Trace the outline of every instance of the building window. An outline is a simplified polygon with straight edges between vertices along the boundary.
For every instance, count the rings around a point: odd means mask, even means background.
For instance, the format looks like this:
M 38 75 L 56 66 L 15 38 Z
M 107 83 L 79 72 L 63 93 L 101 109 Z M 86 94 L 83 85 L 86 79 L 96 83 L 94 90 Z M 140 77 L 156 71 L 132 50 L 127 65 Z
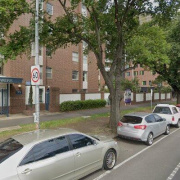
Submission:
M 42 103 L 43 101 L 43 89 L 39 89 L 39 102 Z
M 144 71 L 140 71 L 140 75 L 144 75 Z
M 79 62 L 79 56 L 77 52 L 73 52 L 72 55 L 72 61 L 77 62 Z
M 152 81 L 149 81 L 149 85 L 151 86 L 152 85 Z
M 154 75 L 157 73 L 154 71 L 152 71 L 151 74 Z
M 48 67 L 46 69 L 46 78 L 48 79 L 52 79 L 52 68 Z
M 138 71 L 134 71 L 134 76 L 137 76 L 138 75 Z
M 142 81 L 142 85 L 146 85 L 146 81 Z
M 130 76 L 130 72 L 126 72 L 126 76 Z
M 78 91 L 78 89 L 72 89 L 72 93 L 77 93 Z
M 79 72 L 77 71 L 72 71 L 72 80 L 78 80 L 79 79 L 78 75 L 79 77 Z
M 87 55 L 83 55 L 83 64 L 87 64 L 88 59 Z
M 87 71 L 83 71 L 83 81 L 86 82 L 87 82 Z
M 86 6 L 82 4 L 82 15 L 86 17 L 87 17 L 87 10 Z
M 46 10 L 49 15 L 53 15 L 53 5 L 52 5 L 49 3 L 47 3 L 46 6 Z

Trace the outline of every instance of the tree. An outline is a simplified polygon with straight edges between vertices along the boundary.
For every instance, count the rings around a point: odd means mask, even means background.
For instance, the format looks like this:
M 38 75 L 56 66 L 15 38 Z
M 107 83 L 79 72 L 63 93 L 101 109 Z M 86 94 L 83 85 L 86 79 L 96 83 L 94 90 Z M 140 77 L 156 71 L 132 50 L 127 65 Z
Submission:
M 133 92 L 140 92 L 139 80 L 137 78 L 133 78 L 135 79 L 129 80 L 125 79 L 121 81 L 121 87 L 124 92 L 126 89 L 129 89 Z
M 169 18 L 168 14 L 172 15 L 172 14 L 177 8 L 179 4 L 179 0 L 154 0 L 159 3 L 157 6 L 153 6 L 152 0 L 102 0 L 98 1 L 92 0 L 71 0 L 70 2 L 66 0 L 58 0 L 64 11 L 64 15 L 59 17 L 54 21 L 50 21 L 52 19 L 44 15 L 41 32 L 41 43 L 45 45 L 54 51 L 60 47 L 65 47 L 70 44 L 78 44 L 83 41 L 88 44 L 85 53 L 93 52 L 96 58 L 98 68 L 99 68 L 107 86 L 110 92 L 110 99 L 111 103 L 110 114 L 110 126 L 116 133 L 116 127 L 120 117 L 119 101 L 124 97 L 120 93 L 121 88 L 120 88 L 123 77 L 123 73 L 125 72 L 125 64 L 131 59 L 125 54 L 128 54 L 126 46 L 131 38 L 135 34 L 137 33 L 139 24 L 139 16 L 143 14 L 150 15 L 158 20 L 165 21 L 166 18 Z M 18 35 L 16 32 L 15 36 L 11 36 L 10 41 L 5 47 L 3 51 L 6 58 L 12 57 L 11 52 L 16 56 L 16 52 L 20 53 L 21 52 L 15 49 L 14 50 L 15 44 L 19 44 L 20 38 L 23 47 L 26 47 L 20 33 Z M 106 72 L 104 62 L 104 56 L 112 61 L 111 67 L 109 72 Z M 76 9 L 82 5 L 86 7 L 87 11 L 87 15 L 77 13 Z M 138 52 L 138 48 L 134 43 L 134 52 Z M 21 53 L 25 50 L 22 48 Z M 13 42 L 13 46 L 9 43 Z M 25 30 L 21 32 L 25 32 Z
M 139 54 L 136 53 L 136 60 L 135 61 L 145 65 L 146 66 L 147 66 L 152 70 L 156 72 L 160 75 L 158 78 L 161 81 L 166 81 L 172 88 L 177 95 L 177 103 L 180 103 L 180 47 L 180 18 L 178 17 L 175 19 L 170 23 L 168 23 L 168 28 L 164 24 L 164 27 L 157 26 L 157 24 L 153 22 L 151 23 L 144 24 L 141 28 L 141 33 L 132 39 L 131 44 L 135 44 L 139 46 Z M 132 57 L 135 53 L 133 52 L 133 48 L 130 47 Z

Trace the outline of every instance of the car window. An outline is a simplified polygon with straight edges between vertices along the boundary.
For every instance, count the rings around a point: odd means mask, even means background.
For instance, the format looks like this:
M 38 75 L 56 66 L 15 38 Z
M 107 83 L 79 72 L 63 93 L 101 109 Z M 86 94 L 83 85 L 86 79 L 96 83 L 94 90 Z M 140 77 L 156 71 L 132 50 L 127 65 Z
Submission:
M 174 107 L 172 107 L 173 114 L 174 114 L 178 113 L 177 109 Z
M 123 119 L 122 117 L 121 122 L 126 123 L 136 124 L 140 124 L 142 122 L 142 118 L 141 117 L 133 116 L 123 116 Z
M 49 158 L 61 153 L 69 151 L 69 146 L 67 141 L 65 137 L 63 136 L 64 137 L 60 137 L 43 142 L 34 146 L 30 151 L 25 157 L 20 164 L 20 166 L 30 163 L 45 159 Z
M 166 114 L 172 114 L 170 108 L 168 107 L 156 107 L 154 111 L 153 112 L 153 113 Z
M 155 114 L 154 115 L 156 122 L 158 122 L 163 121 L 162 117 L 159 116 Z
M 17 141 L 11 138 L 1 143 L 0 144 L 0 163 L 1 163 L 6 160 L 6 159 L 10 157 L 16 153 L 22 148 L 23 148 L 23 145 Z
M 86 136 L 79 134 L 73 134 L 69 135 L 70 140 L 74 149 L 76 149 L 84 147 L 91 145 L 93 145 L 93 140 L 90 138 Z
M 145 117 L 145 121 L 148 123 L 154 123 L 155 121 L 155 117 L 153 115 L 149 115 Z

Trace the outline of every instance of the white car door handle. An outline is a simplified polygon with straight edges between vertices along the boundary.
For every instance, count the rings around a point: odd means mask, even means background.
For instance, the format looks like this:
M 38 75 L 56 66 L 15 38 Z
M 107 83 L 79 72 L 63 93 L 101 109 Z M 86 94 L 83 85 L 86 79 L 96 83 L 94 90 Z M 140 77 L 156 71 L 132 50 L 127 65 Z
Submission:
M 21 174 L 27 174 L 31 172 L 33 170 L 29 169 L 25 169 L 22 173 L 21 171 Z
M 75 154 L 77 155 L 75 156 L 80 157 L 81 155 L 81 153 L 79 152 Z

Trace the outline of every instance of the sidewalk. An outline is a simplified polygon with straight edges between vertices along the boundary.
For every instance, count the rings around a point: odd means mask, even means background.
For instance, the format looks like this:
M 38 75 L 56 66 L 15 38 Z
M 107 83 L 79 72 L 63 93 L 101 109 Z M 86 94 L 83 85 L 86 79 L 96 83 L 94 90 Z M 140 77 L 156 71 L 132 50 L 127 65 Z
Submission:
M 42 111 L 40 114 L 40 120 L 41 122 L 46 121 L 57 120 L 62 119 L 79 117 L 84 116 L 90 116 L 96 114 L 100 114 L 109 112 L 110 108 L 109 107 L 106 107 L 102 108 L 92 109 L 75 111 L 67 112 L 61 112 L 51 113 L 46 111 Z M 14 128 L 20 125 L 25 124 L 30 124 L 34 123 L 34 119 L 33 116 L 26 116 L 22 114 L 18 114 L 12 115 L 10 113 L 10 117 L 0 116 L 0 130 L 6 128 Z M 120 110 L 131 109 L 138 107 L 145 107 L 150 106 L 150 103 L 143 103 L 145 104 L 132 105 L 122 106 Z M 155 105 L 158 103 L 156 102 L 152 104 Z M 167 102 L 162 102 L 165 103 L 170 103 L 169 101 Z M 172 104 L 172 101 L 171 102 Z

